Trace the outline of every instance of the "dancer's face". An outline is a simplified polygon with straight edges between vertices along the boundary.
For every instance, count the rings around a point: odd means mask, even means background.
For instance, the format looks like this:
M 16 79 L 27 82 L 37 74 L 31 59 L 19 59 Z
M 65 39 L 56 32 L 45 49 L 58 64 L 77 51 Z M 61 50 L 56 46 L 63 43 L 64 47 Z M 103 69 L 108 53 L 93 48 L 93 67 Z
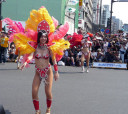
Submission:
M 40 43 L 45 44 L 47 41 L 47 36 L 46 35 L 42 35 L 40 38 Z

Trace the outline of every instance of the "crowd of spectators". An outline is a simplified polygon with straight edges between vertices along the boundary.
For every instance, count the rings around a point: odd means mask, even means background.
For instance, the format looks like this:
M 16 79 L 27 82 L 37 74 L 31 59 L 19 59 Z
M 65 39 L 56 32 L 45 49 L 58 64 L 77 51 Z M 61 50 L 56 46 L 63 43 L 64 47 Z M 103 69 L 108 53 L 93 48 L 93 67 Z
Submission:
M 9 61 L 14 62 L 16 60 L 17 56 L 15 53 L 16 49 L 15 50 L 15 46 L 13 42 L 11 43 L 9 43 L 9 35 L 7 33 L 3 32 L 1 32 L 0 35 L 0 63 L 4 63 Z
M 102 33 L 98 33 L 91 38 L 92 44 L 91 55 L 90 59 L 90 63 L 96 62 L 100 62 L 115 63 L 127 63 L 128 61 L 128 40 L 127 35 L 125 36 L 123 36 L 123 34 L 112 35 L 111 37 L 106 35 L 106 36 Z M 71 49 L 66 50 L 64 55 L 62 59 L 62 61 L 66 64 L 64 65 L 73 66 L 80 66 L 81 62 L 80 59 L 81 61 L 81 55 L 82 55 L 81 51 L 81 47 L 80 46 L 76 46 L 78 47 L 75 47 Z M 83 32 L 77 32 L 81 34 Z M 85 64 L 86 66 L 86 61 Z
M 121 34 L 109 36 L 105 35 L 101 33 L 98 33 L 91 38 L 92 46 L 91 52 L 90 63 L 97 62 L 105 62 L 114 63 L 112 62 L 120 63 L 124 63 L 128 62 L 128 40 L 127 36 L 124 36 Z M 78 46 L 74 46 L 74 47 L 67 50 L 65 50 L 64 55 L 61 60 L 66 66 L 80 66 L 81 62 L 81 57 L 82 53 L 81 51 L 81 47 L 79 44 Z M 9 61 L 16 61 L 17 55 L 16 56 L 15 51 L 16 51 L 14 43 L 9 44 L 4 47 L 4 51 L 3 49 L 2 42 L 5 41 L 5 37 L 7 42 L 8 42 L 7 37 L 9 40 L 9 38 L 8 34 L 4 33 L 1 33 L 0 36 L 0 62 L 2 62 L 2 58 L 4 58 L 6 54 L 6 60 Z M 78 34 L 82 34 L 82 32 L 80 31 L 78 31 Z M 65 39 L 67 39 L 68 35 L 66 35 Z M 85 64 L 86 66 L 86 61 Z

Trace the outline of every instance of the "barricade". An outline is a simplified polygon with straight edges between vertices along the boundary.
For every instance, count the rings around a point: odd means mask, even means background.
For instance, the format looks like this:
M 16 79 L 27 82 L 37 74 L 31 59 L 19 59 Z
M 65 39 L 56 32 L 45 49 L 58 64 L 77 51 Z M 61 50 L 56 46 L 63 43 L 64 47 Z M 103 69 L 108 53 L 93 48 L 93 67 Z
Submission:
M 120 69 L 128 69 L 128 67 L 127 63 L 113 63 L 99 62 L 93 62 L 92 68 L 93 67 L 94 68 L 98 67 L 96 68 L 107 68 Z

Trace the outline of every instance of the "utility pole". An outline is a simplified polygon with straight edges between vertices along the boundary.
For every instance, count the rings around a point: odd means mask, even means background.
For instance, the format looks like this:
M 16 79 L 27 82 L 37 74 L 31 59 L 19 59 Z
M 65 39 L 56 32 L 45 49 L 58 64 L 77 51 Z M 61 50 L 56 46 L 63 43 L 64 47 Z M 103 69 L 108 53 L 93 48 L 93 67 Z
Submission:
M 112 19 L 113 7 L 113 3 L 116 2 L 128 2 L 128 0 L 115 0 L 117 1 L 111 0 L 111 5 L 110 18 L 110 36 L 112 32 L 111 33 L 112 29 L 111 31 L 112 27 L 111 23 L 112 25 Z
M 100 0 L 100 9 L 99 22 L 99 32 L 101 28 L 101 19 L 102 7 L 102 0 Z
M 115 1 L 111 0 L 111 5 L 110 18 L 110 36 L 111 34 L 111 30 L 112 28 L 111 23 L 112 25 L 112 19 L 113 7 L 113 2 Z
M 2 30 L 2 20 L 3 16 L 2 18 L 2 12 L 1 14 L 2 10 L 2 2 L 6 2 L 6 0 L 0 0 L 0 33 Z
M 2 20 L 1 11 L 2 7 L 1 9 L 2 1 L 0 0 L 0 33 L 2 30 Z

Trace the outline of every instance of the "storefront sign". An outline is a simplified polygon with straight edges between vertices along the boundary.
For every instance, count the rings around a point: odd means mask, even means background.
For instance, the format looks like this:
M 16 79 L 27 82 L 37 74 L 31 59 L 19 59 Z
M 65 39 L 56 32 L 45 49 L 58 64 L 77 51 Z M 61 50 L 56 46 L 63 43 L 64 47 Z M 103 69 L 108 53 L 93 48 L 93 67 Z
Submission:
M 79 0 L 79 6 L 82 6 L 83 2 L 83 0 Z

